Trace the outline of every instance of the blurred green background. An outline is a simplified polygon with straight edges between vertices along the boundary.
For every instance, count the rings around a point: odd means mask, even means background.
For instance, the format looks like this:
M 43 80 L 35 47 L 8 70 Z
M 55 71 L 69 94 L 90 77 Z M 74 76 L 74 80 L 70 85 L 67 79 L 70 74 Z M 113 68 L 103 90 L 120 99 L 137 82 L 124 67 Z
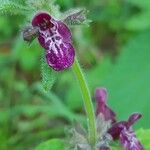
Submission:
M 150 0 L 102 0 L 58 0 L 55 2 L 59 5 L 62 12 L 74 7 L 86 7 L 89 11 L 88 18 L 93 20 L 89 27 L 85 26 L 77 26 L 72 28 L 74 46 L 76 50 L 76 55 L 78 56 L 84 70 L 93 98 L 93 103 L 95 103 L 94 96 L 94 91 L 96 87 L 101 86 L 106 87 L 109 93 L 108 102 L 111 107 L 116 111 L 118 120 L 127 119 L 132 112 L 142 112 L 143 118 L 137 123 L 136 128 L 150 128 L 150 45 Z M 6 150 L 10 149 L 18 150 L 32 149 L 41 142 L 54 137 L 64 137 L 66 132 L 64 129 L 71 125 L 73 119 L 85 120 L 82 99 L 78 85 L 71 69 L 57 74 L 57 78 L 51 90 L 47 93 L 42 90 L 41 85 L 41 67 L 40 60 L 42 56 L 43 49 L 41 48 L 36 40 L 30 45 L 24 42 L 22 38 L 21 31 L 28 20 L 22 15 L 6 15 L 0 14 L 0 150 Z M 49 77 L 53 80 L 54 77 Z

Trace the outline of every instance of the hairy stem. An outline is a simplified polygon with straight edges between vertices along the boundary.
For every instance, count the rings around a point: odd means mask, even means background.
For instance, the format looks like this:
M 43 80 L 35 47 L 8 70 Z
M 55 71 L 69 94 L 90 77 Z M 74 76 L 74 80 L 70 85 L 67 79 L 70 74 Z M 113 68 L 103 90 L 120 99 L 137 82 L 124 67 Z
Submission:
M 72 68 L 73 68 L 73 70 L 76 76 L 80 86 L 83 98 L 84 104 L 88 119 L 87 118 L 88 126 L 89 136 L 89 140 L 92 146 L 93 145 L 94 145 L 96 141 L 96 127 L 95 118 L 94 109 L 92 103 L 91 96 L 88 88 L 87 83 L 84 76 L 82 72 L 82 70 L 76 57 L 75 60 L 75 61 Z

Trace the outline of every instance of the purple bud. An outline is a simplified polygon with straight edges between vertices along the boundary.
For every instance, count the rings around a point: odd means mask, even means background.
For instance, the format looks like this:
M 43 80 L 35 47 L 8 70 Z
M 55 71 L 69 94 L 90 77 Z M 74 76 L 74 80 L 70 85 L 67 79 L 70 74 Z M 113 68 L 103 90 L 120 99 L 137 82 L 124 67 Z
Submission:
M 97 101 L 98 103 L 98 101 L 102 103 L 106 103 L 107 101 L 107 92 L 106 88 L 97 88 L 95 93 L 95 97 Z
M 34 27 L 39 27 L 39 34 L 38 39 L 40 44 L 46 51 L 45 53 L 47 62 L 49 66 L 53 68 L 54 70 L 59 71 L 63 70 L 70 67 L 73 64 L 74 60 L 75 53 L 74 49 L 72 45 L 71 37 L 71 33 L 69 29 L 63 22 L 55 20 L 55 19 L 51 17 L 48 13 L 44 12 L 40 12 L 35 15 L 32 21 L 33 28 Z
M 23 31 L 23 37 L 24 41 L 26 41 L 30 43 L 38 36 L 39 32 L 39 28 L 37 27 L 28 26 L 24 28 Z
M 129 129 L 124 128 L 121 132 L 120 135 L 120 140 L 122 147 L 126 150 L 143 150 L 144 148 L 143 147 L 136 137 L 136 136 L 132 129 L 131 128 Z
M 98 114 L 102 113 L 106 121 L 111 120 L 112 123 L 116 122 L 116 114 L 108 107 L 106 103 L 107 101 L 107 90 L 104 88 L 97 88 L 95 94 L 95 96 L 97 104 L 96 115 L 100 115 Z
M 131 115 L 130 116 L 128 120 L 128 124 L 129 126 L 133 125 L 136 121 L 140 119 L 142 116 L 140 113 L 134 113 Z

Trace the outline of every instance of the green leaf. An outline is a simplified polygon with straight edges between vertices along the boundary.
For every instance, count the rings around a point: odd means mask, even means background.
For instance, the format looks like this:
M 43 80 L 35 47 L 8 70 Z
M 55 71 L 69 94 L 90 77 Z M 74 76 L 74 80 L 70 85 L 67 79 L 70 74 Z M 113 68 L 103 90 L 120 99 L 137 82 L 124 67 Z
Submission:
M 17 15 L 19 14 L 24 15 L 30 10 L 28 8 L 16 2 L 9 0 L 1 0 L 0 3 L 0 14 Z
M 43 99 L 46 100 L 47 100 L 52 103 L 52 107 L 53 107 L 52 109 L 50 108 L 49 112 L 53 114 L 53 113 L 60 117 L 63 117 L 70 122 L 74 121 L 72 120 L 77 120 L 84 121 L 84 119 L 82 115 L 78 115 L 73 113 L 70 109 L 70 108 L 63 104 L 63 101 L 51 91 L 47 92 L 44 90 L 43 89 L 41 86 L 42 85 L 38 83 L 34 85 L 33 88 L 36 91 L 41 95 L 42 95 Z M 54 112 L 51 111 L 53 110 Z M 56 110 L 57 108 L 57 112 Z M 56 115 L 55 116 L 56 118 Z
M 51 139 L 53 140 L 49 140 L 40 144 L 40 145 L 35 148 L 35 150 L 65 150 L 65 146 L 63 141 L 59 139 Z
M 43 89 L 44 87 L 45 91 L 49 91 L 52 87 L 56 79 L 57 73 L 49 67 L 47 63 L 46 64 L 45 56 L 44 54 L 41 60 L 41 71 L 42 81 Z
M 29 8 L 35 12 L 35 11 L 39 10 L 43 10 L 48 12 L 54 17 L 58 18 L 62 15 L 60 15 L 61 12 L 59 10 L 59 6 L 55 4 L 55 0 L 35 0 L 37 1 L 33 0 L 28 0 L 26 3 Z
M 144 150 L 149 150 L 150 148 L 150 129 L 141 129 L 136 132 L 138 133 L 136 133 L 138 138 L 141 142 L 144 147 Z

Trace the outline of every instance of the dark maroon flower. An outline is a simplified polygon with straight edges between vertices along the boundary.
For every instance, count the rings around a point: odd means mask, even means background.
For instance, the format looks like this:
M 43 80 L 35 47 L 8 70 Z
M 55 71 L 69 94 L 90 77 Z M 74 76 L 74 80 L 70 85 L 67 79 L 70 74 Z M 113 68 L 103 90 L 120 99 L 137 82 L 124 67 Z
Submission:
M 38 39 L 40 44 L 46 51 L 45 53 L 47 62 L 49 66 L 53 68 L 54 70 L 59 71 L 63 70 L 70 67 L 73 64 L 74 60 L 75 53 L 74 49 L 72 45 L 71 37 L 71 33 L 69 29 L 63 22 L 56 20 L 49 15 L 48 13 L 44 12 L 38 12 L 34 17 L 32 21 L 32 26 L 35 27 L 39 27 L 39 32 Z
M 104 117 L 106 121 L 111 120 L 112 123 L 116 122 L 116 115 L 107 105 L 107 90 L 104 88 L 97 88 L 95 94 L 96 101 L 97 105 L 96 111 L 96 115 L 99 115 L 100 113 L 103 114 Z
M 114 112 L 108 107 L 106 103 L 107 97 L 107 92 L 105 88 L 97 88 L 96 91 L 95 95 L 97 104 L 96 115 L 102 114 L 104 117 L 106 121 L 111 119 L 112 125 L 108 130 L 108 133 L 112 136 L 113 140 L 120 140 L 122 147 L 126 150 L 143 150 L 143 147 L 136 137 L 135 133 L 133 132 L 132 125 L 143 116 L 139 113 L 134 113 L 131 115 L 130 116 L 127 121 L 124 121 L 116 122 L 116 116 Z

